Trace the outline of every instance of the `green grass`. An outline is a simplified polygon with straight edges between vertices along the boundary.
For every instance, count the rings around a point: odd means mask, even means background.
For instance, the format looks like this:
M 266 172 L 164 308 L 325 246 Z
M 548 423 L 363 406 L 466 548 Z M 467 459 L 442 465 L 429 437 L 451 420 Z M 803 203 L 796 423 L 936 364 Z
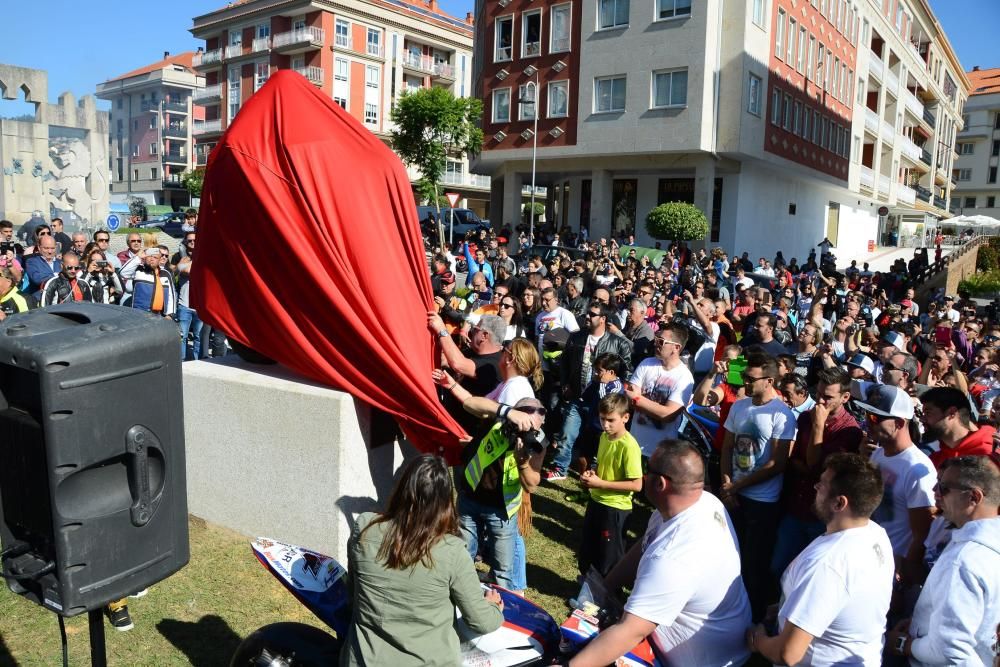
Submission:
M 128 601 L 135 628 L 124 634 L 105 624 L 109 665 L 132 666 L 196 665 L 202 667 L 225 665 L 239 642 L 257 627 L 279 621 L 297 621 L 324 627 L 257 563 L 251 552 L 248 538 L 192 517 L 190 522 L 191 562 L 175 575 L 151 588 L 147 596 Z M 578 592 L 575 551 L 579 542 L 584 504 L 565 501 L 564 495 L 579 488 L 574 480 L 542 485 L 533 497 L 533 529 L 526 540 L 528 560 L 528 598 L 547 610 L 560 623 L 569 611 L 564 601 Z M 61 664 L 61 646 L 56 616 L 4 589 L 0 590 L 0 665 L 48 666 Z M 89 664 L 89 641 L 86 614 L 66 620 L 71 665 Z M 643 528 L 649 511 L 638 505 L 633 525 Z

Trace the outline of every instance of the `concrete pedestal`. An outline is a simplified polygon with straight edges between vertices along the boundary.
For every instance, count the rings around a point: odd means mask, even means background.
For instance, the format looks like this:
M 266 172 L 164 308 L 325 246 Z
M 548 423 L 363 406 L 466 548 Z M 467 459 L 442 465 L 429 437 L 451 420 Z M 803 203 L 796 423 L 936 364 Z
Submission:
M 392 487 L 393 475 L 407 456 L 416 452 L 408 443 L 391 442 L 384 444 L 372 441 L 372 409 L 348 394 L 312 383 L 280 366 L 251 365 L 233 355 L 218 360 L 189 362 L 183 366 L 188 501 L 190 513 L 250 536 L 267 536 L 327 553 L 346 564 L 346 544 L 354 517 L 359 513 L 384 508 Z

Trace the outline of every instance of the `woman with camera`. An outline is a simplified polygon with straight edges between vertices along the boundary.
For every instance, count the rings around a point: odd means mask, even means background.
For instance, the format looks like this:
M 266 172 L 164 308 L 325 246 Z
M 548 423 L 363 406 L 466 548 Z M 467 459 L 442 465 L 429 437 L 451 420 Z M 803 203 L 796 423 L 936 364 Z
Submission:
M 442 458 L 425 453 L 409 462 L 391 493 L 385 512 L 360 514 L 348 545 L 348 573 L 353 599 L 353 617 L 340 658 L 340 666 L 367 665 L 390 665 L 394 666 L 459 665 L 459 639 L 454 628 L 455 606 L 461 611 L 464 622 L 473 632 L 484 634 L 498 629 L 503 621 L 503 604 L 497 591 L 482 593 L 475 569 L 461 536 L 449 469 Z
M 109 304 L 118 304 L 123 293 L 124 289 L 118 276 L 114 269 L 107 260 L 103 252 L 95 250 L 86 255 L 87 259 L 86 272 L 84 279 L 90 286 L 94 302 Z

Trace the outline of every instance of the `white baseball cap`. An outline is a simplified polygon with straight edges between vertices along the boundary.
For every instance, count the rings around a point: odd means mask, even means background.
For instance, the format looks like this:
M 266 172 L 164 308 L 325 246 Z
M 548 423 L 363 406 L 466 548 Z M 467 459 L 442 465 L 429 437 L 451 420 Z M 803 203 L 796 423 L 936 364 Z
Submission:
M 897 387 L 881 384 L 873 384 L 868 388 L 864 403 L 860 401 L 856 403 L 859 407 L 870 413 L 885 417 L 889 417 L 909 420 L 913 418 L 914 414 L 913 402 L 905 391 Z

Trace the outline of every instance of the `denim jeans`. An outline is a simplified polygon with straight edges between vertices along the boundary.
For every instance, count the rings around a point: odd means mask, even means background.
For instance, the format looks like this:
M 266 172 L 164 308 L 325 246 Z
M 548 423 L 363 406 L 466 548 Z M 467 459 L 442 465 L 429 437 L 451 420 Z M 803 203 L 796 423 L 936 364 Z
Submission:
M 199 318 L 196 311 L 183 305 L 178 304 L 177 310 L 181 339 L 181 361 L 185 361 L 188 357 L 187 344 L 188 333 L 190 332 L 193 337 L 193 343 L 192 350 L 194 359 L 202 358 L 201 351 L 201 335 L 203 327 L 203 323 Z
M 507 519 L 505 509 L 496 508 L 482 504 L 464 494 L 459 493 L 457 506 L 461 530 L 465 539 L 470 555 L 474 559 L 477 553 L 481 553 L 483 560 L 491 566 L 496 583 L 501 587 L 511 590 L 519 590 L 515 566 L 516 540 L 518 536 L 517 515 Z M 484 543 L 480 549 L 480 536 L 484 536 Z
M 526 549 L 523 537 L 517 532 L 515 539 L 514 559 L 512 576 L 513 582 L 513 591 L 522 591 L 527 588 L 526 575 Z
M 579 398 L 565 403 L 562 411 L 563 417 L 562 434 L 558 441 L 558 448 L 551 462 L 551 468 L 561 473 L 565 473 L 572 461 L 572 455 L 575 443 L 578 437 L 587 414 L 586 406 Z
M 825 532 L 826 527 L 820 520 L 807 521 L 786 514 L 781 520 L 778 526 L 777 536 L 771 563 L 771 574 L 779 580 L 785 570 L 795 557 L 800 553 L 814 540 Z

